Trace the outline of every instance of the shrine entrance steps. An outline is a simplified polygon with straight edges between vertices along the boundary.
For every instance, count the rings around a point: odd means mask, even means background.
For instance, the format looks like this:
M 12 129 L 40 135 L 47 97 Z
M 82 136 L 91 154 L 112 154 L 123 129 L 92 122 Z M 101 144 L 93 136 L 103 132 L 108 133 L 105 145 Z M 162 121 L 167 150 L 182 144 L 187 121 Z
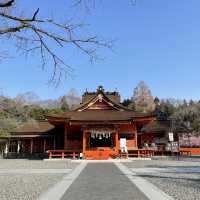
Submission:
M 87 160 L 107 160 L 111 158 L 116 158 L 118 156 L 118 152 L 110 149 L 110 148 L 105 149 L 107 148 L 101 149 L 102 148 L 95 150 L 86 150 L 84 153 L 84 158 Z

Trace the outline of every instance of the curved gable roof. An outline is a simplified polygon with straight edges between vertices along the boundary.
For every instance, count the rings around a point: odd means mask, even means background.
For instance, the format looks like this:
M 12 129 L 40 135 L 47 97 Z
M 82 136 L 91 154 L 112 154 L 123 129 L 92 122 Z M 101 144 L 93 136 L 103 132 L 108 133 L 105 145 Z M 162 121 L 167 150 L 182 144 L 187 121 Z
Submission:
M 96 103 L 98 102 L 106 104 L 107 106 L 106 110 L 111 110 L 126 111 L 130 111 L 132 110 L 120 104 L 115 102 L 108 97 L 104 92 L 103 89 L 98 89 L 95 96 L 88 101 L 79 105 L 79 106 L 72 110 L 75 111 L 84 111 L 88 109 L 91 109 L 95 104 Z
M 80 123 L 78 122 L 85 123 L 117 123 L 121 122 L 125 123 L 129 123 L 134 120 L 151 120 L 155 116 L 151 113 L 139 113 L 132 110 L 124 106 L 119 103 L 115 102 L 106 95 L 108 93 L 104 93 L 103 87 L 99 87 L 99 88 L 96 93 L 92 93 L 94 96 L 87 101 L 81 104 L 77 107 L 71 111 L 55 115 L 47 116 L 46 116 L 50 123 L 54 124 L 55 123 L 63 123 L 63 121 L 67 121 L 71 123 Z

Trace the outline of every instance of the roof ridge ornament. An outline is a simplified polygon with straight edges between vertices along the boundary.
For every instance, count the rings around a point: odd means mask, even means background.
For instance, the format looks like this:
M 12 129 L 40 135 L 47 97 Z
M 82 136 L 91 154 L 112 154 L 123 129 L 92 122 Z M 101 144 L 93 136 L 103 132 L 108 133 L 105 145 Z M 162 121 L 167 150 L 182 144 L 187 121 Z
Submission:
M 99 102 L 102 102 L 103 98 L 103 95 L 102 94 L 98 94 L 98 98 Z
M 102 85 L 99 85 L 97 89 L 97 92 L 104 92 L 104 89 Z

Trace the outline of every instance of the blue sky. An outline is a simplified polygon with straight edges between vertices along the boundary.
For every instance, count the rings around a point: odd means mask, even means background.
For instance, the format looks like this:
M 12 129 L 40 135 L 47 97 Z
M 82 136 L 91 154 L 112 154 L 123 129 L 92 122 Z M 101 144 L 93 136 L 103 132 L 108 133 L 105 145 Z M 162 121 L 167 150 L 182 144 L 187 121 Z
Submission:
M 74 68 L 73 76 L 65 80 L 56 88 L 46 85 L 51 73 L 47 65 L 46 71 L 42 71 L 38 64 L 39 62 L 37 56 L 33 56 L 26 60 L 21 54 L 17 54 L 9 44 L 1 44 L 3 48 L 8 48 L 14 57 L 0 63 L 0 87 L 5 95 L 11 96 L 28 91 L 32 91 L 36 93 L 43 99 L 52 98 L 56 98 L 64 94 L 71 88 L 76 88 L 80 95 L 86 88 L 89 90 L 95 90 L 98 85 L 103 85 L 106 90 L 118 90 L 124 99 L 131 96 L 135 87 L 140 80 L 144 80 L 149 86 L 153 95 L 162 98 L 166 98 L 171 97 L 181 99 L 200 99 L 200 11 L 200 0 L 137 0 L 136 6 L 132 6 L 128 0 L 111 1 L 99 1 L 89 14 L 83 9 L 72 8 L 67 5 L 67 0 L 63 0 L 63 5 L 56 5 L 46 0 L 42 1 L 36 0 L 34 1 L 27 1 L 23 6 L 27 12 L 35 8 L 39 5 L 41 15 L 52 15 L 61 19 L 68 17 L 78 21 L 83 21 L 90 24 L 89 31 L 103 37 L 116 40 L 114 48 L 114 52 L 102 49 L 99 53 L 105 59 L 92 65 L 86 58 L 75 51 L 72 53 L 65 49 L 60 52 Z

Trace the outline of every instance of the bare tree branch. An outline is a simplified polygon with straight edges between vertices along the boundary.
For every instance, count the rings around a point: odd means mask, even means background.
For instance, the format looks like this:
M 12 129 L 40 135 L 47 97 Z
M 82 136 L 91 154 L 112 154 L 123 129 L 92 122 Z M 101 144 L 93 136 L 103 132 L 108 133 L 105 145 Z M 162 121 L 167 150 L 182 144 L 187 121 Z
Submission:
M 37 20 L 36 19 L 36 17 L 39 12 L 39 8 L 38 8 L 33 15 L 32 20 L 33 21 Z
M 32 14 L 34 15 L 30 18 L 25 18 L 14 16 L 7 14 L 6 13 L 1 11 L 0 13 L 0 17 L 1 16 L 8 19 L 16 21 L 23 23 L 34 22 L 45 22 L 42 20 L 37 20 L 35 19 L 37 14 L 38 14 L 39 10 L 39 8 Z
M 0 35 L 10 33 L 16 32 L 20 31 L 25 28 L 28 28 L 28 25 L 24 24 L 23 25 L 12 27 L 1 29 L 0 30 Z
M 41 19 L 38 17 L 39 11 L 39 7 L 32 15 L 31 17 L 26 17 L 18 15 L 14 15 L 0 10 L 0 20 L 3 20 L 7 22 L 7 26 L 4 24 L 0 26 L 0 39 L 4 36 L 8 36 L 8 39 L 14 41 L 17 48 L 21 50 L 25 55 L 27 55 L 33 52 L 40 56 L 43 70 L 52 60 L 53 67 L 53 71 L 52 76 L 50 82 L 59 83 L 59 82 L 63 76 L 68 76 L 73 70 L 71 66 L 59 55 L 55 49 L 55 44 L 59 48 L 69 47 L 70 45 L 84 54 L 89 57 L 90 61 L 95 61 L 98 57 L 97 52 L 99 47 L 108 48 L 112 48 L 112 41 L 108 41 L 100 39 L 96 36 L 92 36 L 88 35 L 79 36 L 82 31 L 83 24 L 63 23 L 58 22 L 52 19 Z M 13 5 L 14 1 L 8 1 L 7 4 L 5 2 L 3 7 L 11 7 L 8 5 Z M 3 5 L 2 2 L 0 5 Z
M 10 0 L 4 3 L 0 3 L 0 7 L 3 8 L 7 7 L 11 7 L 15 1 L 16 0 Z

